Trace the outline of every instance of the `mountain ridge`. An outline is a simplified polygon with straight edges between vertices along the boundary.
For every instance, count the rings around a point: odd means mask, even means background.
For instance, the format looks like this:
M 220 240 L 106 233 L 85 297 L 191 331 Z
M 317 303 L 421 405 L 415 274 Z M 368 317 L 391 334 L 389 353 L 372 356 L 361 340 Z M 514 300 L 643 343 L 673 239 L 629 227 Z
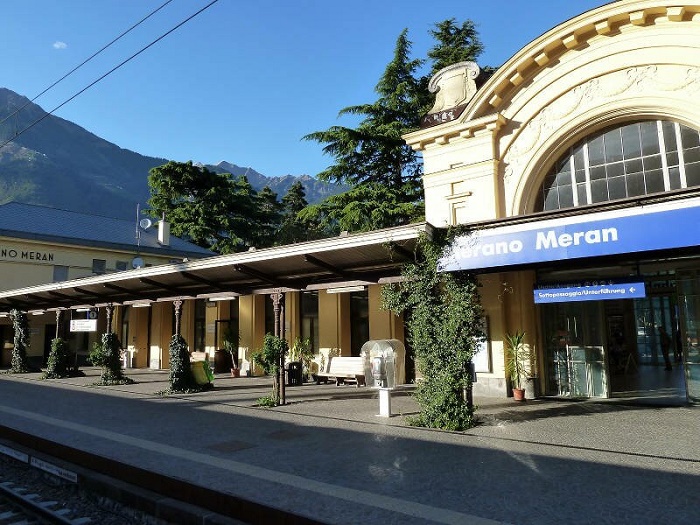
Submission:
M 29 204 L 36 204 L 85 213 L 131 219 L 138 204 L 144 205 L 149 197 L 147 178 L 150 169 L 168 162 L 166 158 L 145 156 L 112 143 L 72 122 L 45 112 L 41 107 L 9 89 L 0 87 L 0 122 L 20 108 L 23 108 L 0 125 L 0 144 L 13 140 L 0 150 L 0 204 L 13 201 Z M 281 198 L 296 180 L 302 180 L 309 203 L 317 202 L 332 194 L 343 191 L 342 187 L 320 181 L 308 175 L 268 177 L 250 168 L 243 168 L 227 161 L 222 161 L 215 165 L 198 164 L 218 173 L 228 172 L 235 176 L 247 174 L 250 183 L 258 191 L 268 185 Z M 44 116 L 43 120 L 17 136 L 16 134 Z

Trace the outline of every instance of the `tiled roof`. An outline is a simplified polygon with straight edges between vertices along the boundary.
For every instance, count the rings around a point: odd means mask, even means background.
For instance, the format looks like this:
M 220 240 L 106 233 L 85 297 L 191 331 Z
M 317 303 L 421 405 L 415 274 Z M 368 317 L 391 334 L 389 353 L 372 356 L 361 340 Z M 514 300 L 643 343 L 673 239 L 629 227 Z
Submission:
M 201 257 L 216 255 L 210 251 L 171 235 L 169 246 L 162 246 L 157 239 L 157 223 L 147 230 L 140 229 L 140 241 L 136 235 L 136 216 L 133 221 L 100 216 L 90 215 L 42 206 L 12 202 L 0 206 L 0 236 L 4 236 L 94 247 L 133 250 L 139 249 L 144 253 Z

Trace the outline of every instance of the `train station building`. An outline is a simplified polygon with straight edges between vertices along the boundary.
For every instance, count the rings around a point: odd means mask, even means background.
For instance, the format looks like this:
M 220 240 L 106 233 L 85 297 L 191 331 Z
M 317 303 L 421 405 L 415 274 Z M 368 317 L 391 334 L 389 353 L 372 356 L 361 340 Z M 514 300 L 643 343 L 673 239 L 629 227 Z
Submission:
M 422 128 L 404 138 L 423 157 L 426 223 L 282 247 L 174 263 L 56 283 L 28 286 L 0 293 L 0 312 L 15 307 L 31 311 L 117 305 L 116 324 L 133 366 L 165 368 L 175 304 L 183 300 L 183 334 L 193 351 L 201 349 L 212 357 L 228 327 L 238 327 L 240 361 L 244 362 L 280 318 L 289 340 L 310 337 L 319 355 L 357 355 L 364 340 L 389 338 L 404 339 L 403 319 L 380 309 L 380 287 L 397 278 L 403 263 L 411 260 L 418 236 L 437 228 L 466 224 L 472 233 L 457 239 L 442 260 L 442 271 L 471 271 L 480 274 L 482 302 L 487 315 L 488 341 L 476 357 L 477 393 L 506 396 L 510 388 L 504 377 L 504 335 L 522 330 L 537 356 L 532 383 L 541 394 L 565 397 L 647 397 L 671 401 L 700 401 L 700 275 L 700 134 L 700 1 L 622 0 L 604 5 L 564 22 L 524 46 L 477 89 L 478 65 L 471 63 L 456 64 L 439 72 L 430 82 L 437 99 Z

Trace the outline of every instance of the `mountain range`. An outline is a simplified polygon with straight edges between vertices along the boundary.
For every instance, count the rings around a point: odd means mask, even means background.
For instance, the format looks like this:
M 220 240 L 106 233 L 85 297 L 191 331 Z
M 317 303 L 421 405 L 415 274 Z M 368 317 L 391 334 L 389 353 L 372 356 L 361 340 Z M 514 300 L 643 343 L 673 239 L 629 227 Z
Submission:
M 133 218 L 138 203 L 144 206 L 149 197 L 147 178 L 150 169 L 168 162 L 165 158 L 149 157 L 120 147 L 101 138 L 70 121 L 46 113 L 43 109 L 26 98 L 6 88 L 0 88 L 0 128 L 0 145 L 12 141 L 0 148 L 0 205 L 12 201 L 30 204 L 36 204 L 85 213 L 122 218 Z M 313 203 L 345 190 L 341 186 L 325 183 L 307 175 L 295 176 L 267 177 L 251 168 L 244 168 L 228 162 L 221 162 L 216 165 L 204 165 L 216 173 L 230 173 L 235 176 L 245 175 L 257 191 L 268 185 L 281 198 L 295 181 L 300 180 L 305 188 L 307 202 Z M 15 135 L 43 117 L 41 121 L 19 135 Z M 19 108 L 23 108 L 15 115 L 11 115 Z

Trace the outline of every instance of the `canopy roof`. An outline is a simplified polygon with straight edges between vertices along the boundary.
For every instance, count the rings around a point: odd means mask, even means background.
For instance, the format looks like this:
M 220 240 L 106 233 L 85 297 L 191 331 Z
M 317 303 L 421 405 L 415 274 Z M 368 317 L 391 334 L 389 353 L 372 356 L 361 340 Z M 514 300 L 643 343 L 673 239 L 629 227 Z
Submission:
M 8 311 L 14 308 L 27 311 L 50 310 L 112 304 L 138 304 L 182 298 L 224 298 L 277 291 L 310 290 L 375 283 L 390 282 L 399 276 L 402 265 L 413 260 L 419 235 L 423 233 L 431 235 L 432 228 L 427 222 L 405 226 L 308 242 L 172 264 L 162 265 L 0 292 L 0 311 Z

